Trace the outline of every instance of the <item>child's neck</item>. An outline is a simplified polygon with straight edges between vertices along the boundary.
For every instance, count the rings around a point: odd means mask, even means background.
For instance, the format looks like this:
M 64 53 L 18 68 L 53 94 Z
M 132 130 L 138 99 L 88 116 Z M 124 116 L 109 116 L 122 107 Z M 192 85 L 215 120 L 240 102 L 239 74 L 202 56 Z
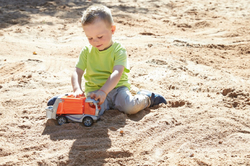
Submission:
M 98 50 L 100 51 L 104 51 L 108 49 L 113 45 L 113 40 L 110 45 L 111 46 L 109 46 L 106 48 L 102 50 Z

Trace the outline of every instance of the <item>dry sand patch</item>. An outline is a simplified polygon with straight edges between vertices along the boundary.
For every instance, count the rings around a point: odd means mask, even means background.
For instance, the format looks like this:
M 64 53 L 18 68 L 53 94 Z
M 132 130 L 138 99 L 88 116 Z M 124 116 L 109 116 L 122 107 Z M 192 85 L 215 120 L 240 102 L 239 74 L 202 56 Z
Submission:
M 1 95 L 0 104 L 0 165 L 250 165 L 250 159 L 250 122 L 250 33 L 249 29 L 250 7 L 249 2 L 242 0 L 229 1 L 225 0 L 218 2 L 214 0 L 204 2 L 196 0 L 154 1 L 142 1 L 138 0 L 124 1 L 95 0 L 89 1 L 74 0 L 54 1 L 44 0 L 18 1 L 0 1 L 0 91 Z M 162 94 L 167 99 L 168 104 L 140 111 L 137 115 L 126 115 L 116 110 L 109 110 L 89 129 L 78 123 L 71 123 L 59 126 L 52 120 L 46 120 L 45 108 L 47 100 L 54 95 L 71 92 L 70 77 L 78 56 L 83 46 L 88 43 L 81 28 L 79 21 L 83 10 L 93 3 L 101 3 L 111 8 L 117 28 L 114 39 L 120 41 L 127 49 L 131 66 L 130 78 L 132 85 L 131 91 L 135 93 L 140 89 L 148 89 Z

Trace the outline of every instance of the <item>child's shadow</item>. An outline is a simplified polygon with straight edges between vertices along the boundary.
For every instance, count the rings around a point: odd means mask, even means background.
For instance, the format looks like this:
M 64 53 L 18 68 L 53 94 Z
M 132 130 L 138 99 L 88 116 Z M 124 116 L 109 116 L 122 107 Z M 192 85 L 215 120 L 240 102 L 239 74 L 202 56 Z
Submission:
M 128 116 L 122 113 L 117 110 L 107 110 L 102 116 L 100 120 L 95 123 L 90 127 L 86 127 L 79 123 L 68 123 L 61 126 L 57 125 L 55 120 L 48 120 L 45 128 L 42 134 L 45 135 L 50 135 L 50 139 L 54 141 L 63 141 L 61 146 L 65 146 L 63 140 L 75 140 L 69 151 L 68 160 L 58 158 L 58 165 L 94 165 L 96 166 L 106 164 L 105 159 L 110 158 L 114 158 L 129 157 L 133 155 L 132 153 L 126 151 L 120 150 L 109 150 L 111 147 L 111 141 L 109 137 L 109 132 L 117 132 L 119 135 L 119 129 L 125 126 L 127 117 L 128 119 L 139 121 L 148 111 L 143 110 L 144 113 L 141 112 L 134 116 Z M 136 118 L 134 119 L 130 117 Z

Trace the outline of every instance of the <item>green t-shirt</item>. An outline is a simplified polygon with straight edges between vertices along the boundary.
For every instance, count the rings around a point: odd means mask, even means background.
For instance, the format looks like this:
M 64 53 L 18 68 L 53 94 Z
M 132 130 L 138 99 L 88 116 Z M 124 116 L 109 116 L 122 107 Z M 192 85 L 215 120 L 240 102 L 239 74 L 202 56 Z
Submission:
M 113 71 L 113 67 L 117 65 L 122 65 L 124 66 L 124 70 L 120 79 L 116 87 L 115 88 L 122 86 L 127 86 L 130 90 L 130 84 L 128 80 L 128 77 L 126 73 L 130 72 L 128 59 L 127 58 L 127 54 L 126 50 L 120 43 L 114 42 L 112 46 L 106 50 L 102 51 L 100 51 L 96 48 L 91 46 L 87 46 L 83 48 L 79 57 L 79 59 L 76 65 L 76 67 L 81 69 L 85 72 L 84 77 L 86 82 L 85 83 L 85 93 L 86 93 L 100 89 L 105 83 Z

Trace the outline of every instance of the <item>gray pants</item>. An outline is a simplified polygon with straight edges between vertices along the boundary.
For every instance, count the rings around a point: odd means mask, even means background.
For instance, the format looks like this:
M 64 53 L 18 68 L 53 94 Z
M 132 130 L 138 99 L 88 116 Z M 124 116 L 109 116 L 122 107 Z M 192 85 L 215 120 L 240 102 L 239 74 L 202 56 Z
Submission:
M 103 114 L 105 110 L 114 109 L 118 109 L 118 110 L 127 114 L 134 114 L 150 106 L 150 100 L 148 96 L 144 95 L 137 95 L 133 96 L 130 92 L 128 88 L 124 86 L 113 89 L 111 92 L 109 92 L 104 102 L 101 106 L 101 109 L 99 115 L 101 115 Z M 89 92 L 88 95 L 89 96 L 92 92 Z

